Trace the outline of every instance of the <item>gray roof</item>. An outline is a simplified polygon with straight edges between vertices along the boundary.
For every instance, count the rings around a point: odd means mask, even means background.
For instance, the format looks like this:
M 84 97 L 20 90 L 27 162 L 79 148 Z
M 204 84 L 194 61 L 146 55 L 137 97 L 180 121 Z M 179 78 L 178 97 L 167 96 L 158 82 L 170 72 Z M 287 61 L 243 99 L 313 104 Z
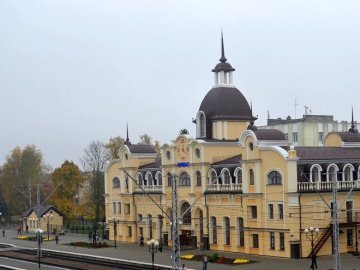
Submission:
M 219 161 L 211 164 L 211 166 L 222 166 L 229 165 L 236 166 L 240 164 L 242 160 L 242 156 L 240 155 L 238 155 L 236 156 Z
M 48 205 L 44 206 L 40 205 L 41 206 L 37 206 L 31 207 L 25 211 L 22 215 L 23 217 L 27 217 L 28 216 L 33 212 L 39 217 L 40 217 L 52 210 L 53 211 L 57 212 L 59 215 L 63 216 L 63 214 L 53 205 Z
M 339 135 L 343 142 L 360 142 L 360 133 L 354 132 L 335 132 Z
M 235 87 L 217 87 L 211 89 L 204 98 L 200 106 L 199 110 L 204 112 L 207 120 L 246 120 L 257 119 L 251 115 L 251 110 L 249 105 L 243 94 Z
M 279 130 L 275 129 L 258 129 L 254 131 L 254 132 L 258 140 L 275 140 L 273 141 L 282 140 L 286 140 L 285 135 L 284 133 Z
M 297 155 L 298 156 L 300 160 L 339 160 L 339 161 L 343 159 L 360 160 L 360 148 L 356 148 L 330 147 L 296 147 Z
M 155 162 L 149 163 L 138 167 L 139 170 L 147 170 L 151 169 L 160 170 L 161 172 L 161 159 L 156 157 Z
M 156 153 L 155 148 L 153 145 L 149 144 L 129 144 L 127 145 L 131 153 L 151 153 L 155 154 Z

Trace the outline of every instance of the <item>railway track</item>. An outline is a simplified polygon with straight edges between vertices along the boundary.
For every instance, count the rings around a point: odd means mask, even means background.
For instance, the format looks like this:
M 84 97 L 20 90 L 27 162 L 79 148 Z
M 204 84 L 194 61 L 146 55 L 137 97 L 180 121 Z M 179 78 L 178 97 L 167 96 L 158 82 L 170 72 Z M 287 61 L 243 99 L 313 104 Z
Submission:
M 153 269 L 158 270 L 168 270 L 172 268 L 170 267 L 155 264 L 154 269 L 151 264 L 139 262 L 117 259 L 86 254 L 80 254 L 42 249 L 42 256 L 40 259 L 40 264 L 51 265 L 68 269 L 81 270 L 112 270 L 116 269 L 123 270 L 149 270 Z M 3 249 L 0 249 L 0 257 L 15 258 L 18 260 L 28 261 L 38 263 L 39 261 L 36 249 L 12 248 L 7 248 Z

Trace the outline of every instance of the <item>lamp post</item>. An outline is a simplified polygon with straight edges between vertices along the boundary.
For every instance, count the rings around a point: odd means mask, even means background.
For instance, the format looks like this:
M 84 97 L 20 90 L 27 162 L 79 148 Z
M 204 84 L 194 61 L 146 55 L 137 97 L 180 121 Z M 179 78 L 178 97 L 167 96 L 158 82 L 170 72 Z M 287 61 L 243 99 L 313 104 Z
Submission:
M 314 242 L 318 237 L 319 228 L 313 227 L 308 227 L 310 228 L 306 228 L 304 231 L 306 234 L 306 238 L 310 240 L 311 242 L 311 256 L 313 256 L 314 248 Z M 315 265 L 313 262 L 312 264 L 312 268 L 313 270 L 315 269 Z
M 49 237 L 50 231 L 49 233 L 50 229 L 50 218 L 54 217 L 53 216 L 52 211 L 51 209 L 50 213 L 48 213 L 46 214 L 47 220 L 47 228 L 48 240 L 49 242 Z
M 114 216 L 112 219 L 110 218 L 108 219 L 110 223 L 111 220 L 113 221 L 114 237 L 114 246 L 115 250 L 117 248 L 116 243 L 117 227 L 117 221 L 118 221 Z
M 0 227 L 2 227 L 2 217 L 3 213 L 1 211 L 0 213 Z
M 149 252 L 151 253 L 152 257 L 152 269 L 154 269 L 154 261 L 155 253 L 159 252 L 158 251 L 159 242 L 156 240 L 152 239 L 148 241 L 147 240 L 147 244 L 149 247 Z
M 42 239 L 43 230 L 39 228 L 36 231 L 37 235 L 38 251 L 37 256 L 38 254 L 38 266 L 40 270 L 41 267 L 41 261 L 42 253 L 41 249 Z

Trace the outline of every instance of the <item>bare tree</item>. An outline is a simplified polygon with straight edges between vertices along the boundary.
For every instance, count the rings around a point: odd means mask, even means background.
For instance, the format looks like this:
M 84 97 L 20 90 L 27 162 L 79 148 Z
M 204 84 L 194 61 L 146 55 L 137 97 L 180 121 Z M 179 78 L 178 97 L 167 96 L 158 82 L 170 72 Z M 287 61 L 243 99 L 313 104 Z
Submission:
M 81 161 L 84 169 L 87 175 L 89 190 L 88 189 L 90 199 L 92 202 L 93 207 L 94 219 L 93 229 L 96 233 L 98 226 L 98 222 L 103 219 L 100 217 L 104 215 L 104 171 L 106 167 L 107 162 L 111 159 L 111 155 L 109 150 L 105 146 L 102 142 L 96 141 L 92 141 L 88 147 L 88 148 L 84 150 L 85 154 Z

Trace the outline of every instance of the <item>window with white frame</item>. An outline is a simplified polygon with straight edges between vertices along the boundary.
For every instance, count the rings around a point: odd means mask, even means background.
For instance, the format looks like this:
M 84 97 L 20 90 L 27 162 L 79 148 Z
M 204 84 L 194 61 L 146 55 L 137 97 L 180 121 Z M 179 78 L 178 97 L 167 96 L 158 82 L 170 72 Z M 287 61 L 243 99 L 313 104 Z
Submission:
M 210 183 L 208 184 L 212 185 L 216 185 L 217 183 L 217 175 L 215 171 L 213 169 L 210 174 L 210 178 L 209 176 Z
M 282 179 L 281 175 L 278 171 L 274 170 L 272 171 L 268 174 L 268 184 L 271 185 L 281 185 L 282 183 Z
M 153 177 L 151 173 L 152 172 L 147 172 L 145 176 L 146 182 L 147 180 L 147 185 L 150 186 L 154 185 L 153 184 Z M 145 186 L 145 183 L 144 184 Z
M 337 181 L 337 173 L 338 169 L 337 169 L 336 165 L 329 165 L 327 173 L 327 176 L 328 182 Z
M 347 166 L 346 164 L 343 170 L 343 181 L 353 181 L 353 173 L 354 169 L 352 165 L 351 164 L 347 164 Z
M 112 182 L 112 188 L 120 188 L 120 182 L 119 178 L 115 177 Z
M 224 184 L 228 185 L 230 184 L 230 180 L 231 178 L 230 173 L 228 169 L 224 169 L 222 174 L 223 174 L 222 176 Z
M 270 249 L 274 250 L 275 248 L 275 232 L 270 232 Z
M 274 219 L 274 205 L 271 203 L 269 203 L 268 206 L 268 218 L 270 219 Z
M 141 173 L 137 173 L 136 179 L 139 186 L 143 186 L 143 178 Z
M 238 245 L 242 247 L 244 246 L 245 239 L 244 230 L 244 222 L 243 218 L 239 218 L 241 217 L 237 218 L 238 232 Z
M 293 142 L 298 142 L 298 133 L 297 132 L 293 132 L 292 136 L 293 134 Z
M 321 169 L 320 165 L 316 164 L 312 165 L 312 166 L 310 170 L 310 182 L 316 183 L 314 182 L 320 182 L 321 178 L 321 173 L 320 175 Z
M 248 208 L 249 218 L 254 219 L 258 218 L 257 217 L 257 206 L 248 206 Z
M 229 217 L 224 217 L 223 221 L 224 235 L 224 244 L 226 245 L 230 245 L 230 221 Z
M 280 204 L 277 204 L 278 208 L 278 219 L 283 220 L 284 218 L 284 206 L 281 202 Z
M 240 168 L 236 168 L 235 173 L 236 171 L 235 176 L 237 177 L 235 177 L 237 185 L 238 184 L 242 184 L 242 169 Z
M 179 186 L 189 186 L 191 185 L 190 178 L 189 174 L 187 172 L 183 172 L 180 174 L 179 181 Z
M 116 213 L 116 202 L 113 202 L 113 213 Z

